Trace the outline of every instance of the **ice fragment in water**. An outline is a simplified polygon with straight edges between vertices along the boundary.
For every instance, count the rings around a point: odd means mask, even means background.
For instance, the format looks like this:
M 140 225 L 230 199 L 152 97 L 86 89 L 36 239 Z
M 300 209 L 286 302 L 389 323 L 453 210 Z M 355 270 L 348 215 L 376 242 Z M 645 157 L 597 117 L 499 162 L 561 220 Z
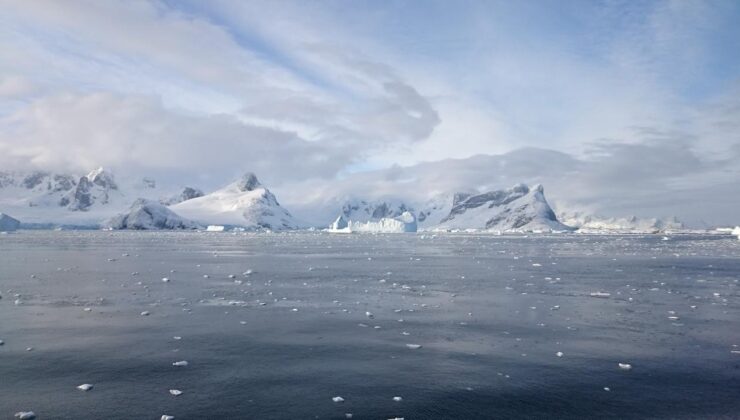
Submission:
M 188 365 L 188 362 L 183 360 L 184 361 L 180 361 L 172 363 L 173 366 L 183 367 Z
M 170 388 L 169 393 L 174 396 L 178 396 L 182 394 L 182 391 L 180 390 L 175 389 L 171 389 Z
M 32 420 L 36 418 L 35 412 L 31 411 L 26 411 L 28 412 L 20 411 L 22 412 L 18 412 L 13 415 L 21 420 Z
M 632 365 L 627 363 L 618 363 L 619 368 L 623 370 L 630 370 L 632 369 Z
M 417 344 L 406 344 L 406 347 L 410 349 L 418 349 L 422 347 L 421 345 Z
M 336 396 L 332 398 L 332 401 L 336 403 L 342 402 L 345 400 L 340 396 Z
M 84 391 L 88 391 L 92 389 L 94 385 L 86 383 L 78 386 L 77 385 L 77 389 Z
M 402 397 L 398 396 L 394 396 L 396 397 L 393 397 L 393 401 L 398 402 L 402 401 Z

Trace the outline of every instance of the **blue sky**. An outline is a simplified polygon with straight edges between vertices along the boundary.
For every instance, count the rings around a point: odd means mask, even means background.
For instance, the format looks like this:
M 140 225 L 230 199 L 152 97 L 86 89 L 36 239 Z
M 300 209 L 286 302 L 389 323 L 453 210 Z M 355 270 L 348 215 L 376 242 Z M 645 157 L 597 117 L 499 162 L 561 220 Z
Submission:
M 723 188 L 739 181 L 736 160 L 740 154 L 740 24 L 739 1 L 309 1 L 32 1 L 0 0 L 0 167 L 82 171 L 103 164 L 122 174 L 146 172 L 177 183 L 189 178 L 208 188 L 249 169 L 288 194 L 307 180 L 328 185 L 359 173 L 481 155 L 506 155 L 525 148 L 554 150 L 589 164 L 604 159 L 617 167 L 609 173 L 579 175 L 602 182 L 584 187 L 577 200 L 571 200 L 566 185 L 553 185 L 555 200 L 604 210 L 602 191 L 621 182 L 620 174 L 640 171 L 624 153 L 644 147 L 657 151 L 680 147 L 691 153 L 681 174 L 670 165 L 652 165 L 663 170 L 648 174 L 663 188 L 635 192 L 635 196 L 660 194 L 660 203 L 682 203 L 699 189 Z M 704 216 L 680 204 L 649 207 L 625 196 L 618 211 L 684 213 L 696 219 Z M 738 202 L 725 199 L 712 210 L 724 222 Z M 494 186 L 481 180 L 462 179 L 450 188 Z M 535 168 L 519 181 L 530 182 L 540 177 Z

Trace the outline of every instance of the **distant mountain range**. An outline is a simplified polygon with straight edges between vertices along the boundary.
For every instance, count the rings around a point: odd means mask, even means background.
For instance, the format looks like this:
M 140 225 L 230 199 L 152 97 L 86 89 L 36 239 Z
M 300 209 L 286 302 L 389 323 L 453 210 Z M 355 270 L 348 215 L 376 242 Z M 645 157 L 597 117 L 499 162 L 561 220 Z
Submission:
M 213 192 L 206 193 L 192 186 L 184 186 L 174 192 L 159 189 L 155 180 L 147 178 L 125 185 L 119 185 L 112 173 L 100 167 L 82 176 L 37 171 L 28 173 L 0 172 L 0 211 L 13 216 L 28 228 L 47 228 L 61 226 L 83 228 L 142 229 L 194 229 L 214 225 L 252 230 L 293 230 L 311 227 L 281 206 L 273 193 L 259 182 L 255 174 L 247 173 L 239 179 Z M 394 230 L 462 231 L 469 230 L 503 232 L 564 232 L 578 230 L 585 232 L 655 232 L 682 229 L 683 225 L 675 219 L 606 218 L 580 213 L 555 213 L 546 200 L 543 186 L 519 184 L 507 189 L 484 192 L 471 191 L 443 193 L 421 204 L 414 204 L 398 199 L 381 200 L 347 199 L 330 219 L 318 228 L 326 228 L 335 217 L 334 227 L 341 225 L 343 230 Z

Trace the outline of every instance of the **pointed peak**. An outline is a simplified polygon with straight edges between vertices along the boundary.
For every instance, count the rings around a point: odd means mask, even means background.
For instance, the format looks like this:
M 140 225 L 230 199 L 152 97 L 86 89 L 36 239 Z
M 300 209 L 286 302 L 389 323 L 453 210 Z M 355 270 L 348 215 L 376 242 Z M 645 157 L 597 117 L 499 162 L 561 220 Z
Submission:
M 101 166 L 96 169 L 88 173 L 85 178 L 92 183 L 100 186 L 106 188 L 113 189 L 117 189 L 117 185 L 112 174 Z
M 251 172 L 247 172 L 242 176 L 240 180 L 237 181 L 237 187 L 242 191 L 251 191 L 262 186 L 258 180 L 255 174 Z

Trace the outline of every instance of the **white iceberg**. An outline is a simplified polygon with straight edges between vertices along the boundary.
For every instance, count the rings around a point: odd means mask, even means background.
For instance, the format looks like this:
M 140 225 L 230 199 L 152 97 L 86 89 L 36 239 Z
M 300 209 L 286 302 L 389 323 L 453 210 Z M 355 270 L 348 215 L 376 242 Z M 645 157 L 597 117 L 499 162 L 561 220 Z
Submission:
M 382 218 L 378 220 L 373 220 L 365 222 L 351 221 L 346 222 L 347 226 L 341 229 L 329 229 L 329 231 L 340 232 L 353 232 L 376 233 L 405 233 L 417 231 L 417 223 L 416 218 L 412 212 L 405 212 L 399 216 L 394 218 Z M 335 223 L 340 222 L 341 216 Z

